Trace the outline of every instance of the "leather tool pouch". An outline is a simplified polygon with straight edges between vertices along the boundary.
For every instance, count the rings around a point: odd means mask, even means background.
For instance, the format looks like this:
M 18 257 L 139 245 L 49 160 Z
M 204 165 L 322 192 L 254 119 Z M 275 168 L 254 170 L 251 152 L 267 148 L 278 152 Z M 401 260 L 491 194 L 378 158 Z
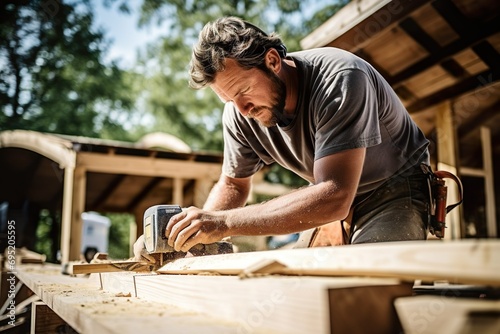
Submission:
M 432 234 L 439 238 L 444 238 L 445 234 L 446 223 L 445 222 L 446 214 L 463 202 L 463 188 L 460 179 L 452 173 L 445 171 L 432 171 L 431 167 L 425 164 L 421 164 L 422 171 L 426 175 L 429 189 L 430 203 L 430 216 L 429 229 Z M 446 206 L 447 196 L 447 187 L 444 179 L 451 179 L 458 185 L 459 198 L 458 202 L 448 206 Z

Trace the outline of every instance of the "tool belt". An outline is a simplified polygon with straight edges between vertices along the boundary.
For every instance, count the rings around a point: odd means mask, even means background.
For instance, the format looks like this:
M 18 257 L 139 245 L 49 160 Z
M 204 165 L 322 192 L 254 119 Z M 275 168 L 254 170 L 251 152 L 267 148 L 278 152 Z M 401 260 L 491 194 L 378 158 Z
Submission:
M 431 167 L 425 164 L 421 164 L 422 171 L 426 175 L 429 189 L 430 203 L 430 216 L 429 229 L 432 234 L 439 238 L 444 238 L 445 234 L 446 223 L 445 222 L 446 214 L 463 202 L 463 188 L 460 179 L 452 173 L 445 171 L 432 171 Z M 448 206 L 446 206 L 447 196 L 447 189 L 444 179 L 451 179 L 458 185 L 459 198 L 458 202 Z

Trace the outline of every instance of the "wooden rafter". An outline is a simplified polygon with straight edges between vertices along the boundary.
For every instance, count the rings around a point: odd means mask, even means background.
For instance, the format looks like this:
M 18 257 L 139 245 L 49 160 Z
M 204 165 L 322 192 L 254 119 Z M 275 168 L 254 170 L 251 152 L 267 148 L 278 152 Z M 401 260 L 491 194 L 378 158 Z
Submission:
M 492 118 L 497 117 L 500 109 L 500 102 L 499 102 L 489 108 L 484 112 L 472 119 L 467 121 L 467 123 L 463 126 L 459 127 L 458 132 L 458 136 L 461 138 L 468 136 L 471 132 L 475 131 L 484 124 L 487 124 L 489 120 L 494 119 Z
M 411 37 L 416 41 L 430 53 L 438 52 L 441 48 L 439 44 L 424 30 L 420 26 L 413 18 L 409 17 L 400 22 L 399 26 Z
M 99 211 L 99 208 L 103 206 L 103 205 L 107 200 L 115 191 L 123 181 L 126 177 L 126 175 L 124 174 L 119 174 L 114 176 L 112 181 L 110 182 L 106 188 L 89 206 L 89 208 Z
M 500 80 L 500 73 L 493 72 L 492 70 L 487 70 L 468 78 L 455 85 L 445 88 L 434 93 L 413 103 L 405 108 L 411 113 L 421 111 L 444 100 L 449 100 L 466 93 L 482 85 L 490 84 L 496 81 Z
M 153 177 L 147 184 L 135 197 L 131 199 L 131 200 L 127 205 L 127 211 L 132 213 L 137 206 L 160 182 L 164 180 L 164 178 L 162 177 Z
M 458 53 L 470 47 L 475 44 L 492 36 L 500 31 L 497 21 L 499 17 L 495 17 L 496 20 L 491 20 L 484 24 L 484 29 L 478 30 L 474 30 L 474 32 L 441 48 L 439 52 L 431 53 L 426 57 L 391 77 L 386 80 L 392 85 L 396 85 L 424 71 L 437 63 L 440 63 Z
M 457 7 L 457 6 L 448 0 L 436 0 L 431 3 L 433 7 L 445 20 L 460 36 L 464 36 L 471 33 L 471 29 L 473 31 L 479 29 L 475 26 L 470 26 L 466 23 L 469 21 Z
M 147 176 L 177 177 L 189 179 L 196 175 L 200 178 L 217 179 L 220 174 L 220 163 L 215 163 L 200 162 L 180 160 L 169 160 L 154 158 L 147 159 L 143 157 L 127 156 L 118 155 L 112 156 L 104 154 L 84 152 L 79 152 L 77 157 L 78 165 L 89 171 L 105 173 L 118 173 Z

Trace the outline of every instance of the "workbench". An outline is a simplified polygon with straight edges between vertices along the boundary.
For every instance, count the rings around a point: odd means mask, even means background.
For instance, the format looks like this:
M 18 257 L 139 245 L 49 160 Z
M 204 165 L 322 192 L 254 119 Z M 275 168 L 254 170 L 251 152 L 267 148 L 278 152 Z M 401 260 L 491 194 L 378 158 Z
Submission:
M 412 242 L 332 247 L 321 249 L 281 250 L 208 256 L 175 260 L 154 273 L 117 272 L 70 276 L 61 274 L 61 266 L 50 264 L 21 264 L 15 270 L 17 276 L 40 300 L 32 305 L 32 330 L 42 334 L 48 327 L 66 326 L 79 333 L 344 333 L 389 333 L 393 332 L 418 333 L 472 333 L 480 329 L 482 333 L 500 332 L 500 304 L 497 291 L 500 286 L 500 242 L 496 240 L 433 242 Z M 415 287 L 424 278 L 440 284 L 439 294 L 415 295 Z M 56 320 L 37 324 L 37 309 L 46 318 L 51 314 Z M 481 288 L 492 293 L 475 296 L 466 293 Z

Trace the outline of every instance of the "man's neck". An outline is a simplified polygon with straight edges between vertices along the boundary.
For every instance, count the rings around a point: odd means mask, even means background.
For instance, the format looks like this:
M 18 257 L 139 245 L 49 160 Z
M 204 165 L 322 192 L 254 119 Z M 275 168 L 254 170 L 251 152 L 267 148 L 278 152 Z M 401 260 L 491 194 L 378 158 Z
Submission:
M 282 73 L 280 73 L 281 78 L 284 82 L 286 87 L 286 96 L 285 107 L 285 114 L 290 116 L 294 114 L 297 105 L 298 95 L 298 77 L 297 68 L 293 60 L 289 59 L 285 59 L 283 62 Z

